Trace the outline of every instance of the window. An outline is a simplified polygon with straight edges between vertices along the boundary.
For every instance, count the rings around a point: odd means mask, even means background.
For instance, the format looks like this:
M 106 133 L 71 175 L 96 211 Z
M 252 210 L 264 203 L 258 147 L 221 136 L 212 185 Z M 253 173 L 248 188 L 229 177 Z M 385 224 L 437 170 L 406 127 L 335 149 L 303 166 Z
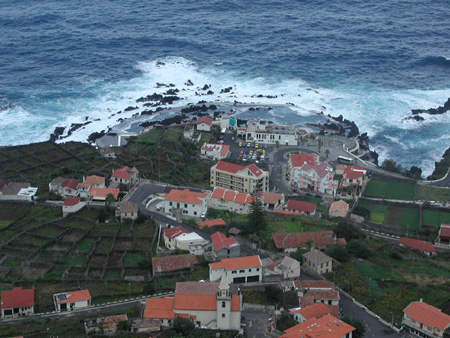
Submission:
M 225 308 L 226 306 L 226 304 L 224 300 L 222 303 L 222 308 Z
M 169 206 L 172 206 L 172 202 L 169 202 Z
M 232 274 L 236 274 L 237 272 L 238 271 L 234 270 L 233 269 Z
M 187 204 L 184 204 L 184 207 L 187 208 Z
M 249 271 L 250 272 L 253 270 L 250 268 Z
M 245 273 L 245 270 L 239 270 L 239 273 Z
M 259 268 L 257 268 L 256 271 L 259 271 Z
M 225 318 L 225 314 L 222 314 L 222 318 Z

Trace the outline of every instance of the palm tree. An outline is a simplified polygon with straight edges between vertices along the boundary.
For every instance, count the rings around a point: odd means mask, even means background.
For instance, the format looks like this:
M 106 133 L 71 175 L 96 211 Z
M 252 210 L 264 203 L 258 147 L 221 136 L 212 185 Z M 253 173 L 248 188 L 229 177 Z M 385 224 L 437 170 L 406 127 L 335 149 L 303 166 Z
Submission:
M 325 151 L 326 156 L 327 160 L 329 155 L 330 153 L 330 152 L 327 148 Z

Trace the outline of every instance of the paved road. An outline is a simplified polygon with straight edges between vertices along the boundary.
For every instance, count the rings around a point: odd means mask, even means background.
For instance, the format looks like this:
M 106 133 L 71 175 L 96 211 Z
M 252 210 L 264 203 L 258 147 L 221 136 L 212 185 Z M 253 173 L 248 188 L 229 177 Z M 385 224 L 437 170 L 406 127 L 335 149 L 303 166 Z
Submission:
M 348 317 L 357 319 L 365 323 L 366 327 L 366 332 L 364 336 L 366 338 L 377 338 L 381 337 L 396 338 L 400 338 L 401 336 L 368 313 L 355 304 L 352 300 L 346 296 L 347 295 L 339 291 L 340 297 L 340 307 L 343 311 L 343 315 Z M 318 279 L 315 275 L 311 274 L 306 271 L 302 270 L 301 278 L 304 280 L 307 279 L 316 280 Z
M 193 226 L 189 224 L 183 223 L 178 222 L 166 216 L 161 212 L 153 211 L 146 208 L 144 203 L 147 198 L 154 192 L 158 193 L 162 192 L 165 188 L 165 186 L 155 184 L 147 183 L 141 185 L 133 192 L 128 200 L 137 204 L 140 211 L 144 214 L 150 217 L 159 223 L 164 224 L 162 223 L 168 224 L 172 226 L 177 226 L 181 225 L 185 228 L 191 232 L 195 232 L 207 240 L 211 241 L 211 233 L 198 228 Z M 241 256 L 246 256 L 255 255 L 255 252 L 249 248 L 241 245 Z

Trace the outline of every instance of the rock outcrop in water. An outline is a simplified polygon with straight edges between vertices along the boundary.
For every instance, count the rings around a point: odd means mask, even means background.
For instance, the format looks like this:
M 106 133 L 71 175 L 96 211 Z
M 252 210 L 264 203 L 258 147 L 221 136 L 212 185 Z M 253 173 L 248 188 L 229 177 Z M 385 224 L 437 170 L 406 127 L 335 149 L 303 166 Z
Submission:
M 430 108 L 426 110 L 422 109 L 415 109 L 411 110 L 413 115 L 423 114 L 438 115 L 443 114 L 449 111 L 450 111 L 450 97 L 445 104 L 443 105 L 445 106 L 440 106 L 437 108 Z

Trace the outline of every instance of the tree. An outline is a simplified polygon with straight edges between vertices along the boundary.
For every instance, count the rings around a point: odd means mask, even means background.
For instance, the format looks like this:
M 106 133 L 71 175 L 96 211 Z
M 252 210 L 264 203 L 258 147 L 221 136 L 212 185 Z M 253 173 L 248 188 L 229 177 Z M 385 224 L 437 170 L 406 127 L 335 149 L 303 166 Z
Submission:
M 387 159 L 382 162 L 382 168 L 386 170 L 398 173 L 400 173 L 402 169 L 401 165 L 399 164 L 394 160 L 390 159 Z
M 195 327 L 194 323 L 190 320 L 186 318 L 176 317 L 173 322 L 172 324 L 172 328 L 175 332 L 180 334 L 184 337 L 188 337 L 190 333 L 194 331 Z
M 278 287 L 271 285 L 265 286 L 264 293 L 268 300 L 272 302 L 277 302 L 280 300 L 282 292 Z
M 116 200 L 114 195 L 112 193 L 108 193 L 106 197 L 105 202 L 108 206 L 109 205 L 115 202 L 115 200 Z
M 365 237 L 365 235 L 363 231 L 357 226 L 356 226 L 352 223 L 346 220 L 340 219 L 333 228 L 333 231 L 338 238 L 345 238 L 347 242 L 351 241 L 353 239 L 357 239 Z M 369 214 L 370 216 L 370 211 Z
M 267 223 L 265 219 L 264 208 L 263 202 L 258 193 L 253 195 L 253 201 L 250 206 L 250 212 L 247 216 L 247 222 L 245 228 L 245 232 L 250 233 L 258 233 L 266 229 Z
M 354 318 L 350 318 L 346 316 L 344 316 L 341 320 L 352 326 L 356 328 L 356 329 L 352 334 L 353 337 L 356 338 L 361 338 L 363 337 L 366 330 L 364 323 L 363 323 L 359 320 Z
M 307 245 L 310 250 L 314 245 L 314 240 L 310 238 L 310 239 L 307 240 L 305 244 Z
M 325 152 L 327 160 L 328 158 L 330 153 L 329 149 L 326 149 Z
M 365 259 L 369 257 L 370 253 L 368 247 L 356 239 L 353 239 L 349 241 L 347 245 L 347 249 L 349 253 L 350 254 L 355 257 Z
M 329 246 L 326 250 L 326 254 L 338 261 L 338 262 L 343 263 L 349 261 L 350 257 L 350 256 L 347 250 L 344 246 L 337 244 L 338 245 Z
M 415 179 L 421 179 L 422 171 L 421 169 L 415 166 L 413 166 L 409 169 L 411 170 L 407 170 L 406 173 L 407 176 Z
M 131 326 L 129 322 L 126 320 L 122 321 L 120 321 L 117 325 L 118 332 L 119 331 L 129 331 Z

